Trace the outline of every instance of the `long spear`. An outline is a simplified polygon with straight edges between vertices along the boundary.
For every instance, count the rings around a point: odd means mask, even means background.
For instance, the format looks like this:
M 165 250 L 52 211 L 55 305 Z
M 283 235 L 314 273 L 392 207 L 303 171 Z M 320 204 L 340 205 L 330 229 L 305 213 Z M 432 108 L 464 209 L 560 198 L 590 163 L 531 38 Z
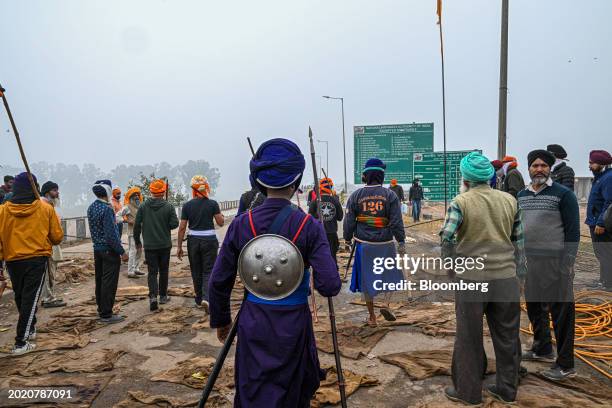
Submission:
M 337 338 L 337 334 L 333 301 L 332 297 L 328 297 L 328 304 L 334 354 L 335 358 L 338 382 L 339 389 L 341 400 L 341 404 L 343 408 L 347 407 L 344 378 L 341 365 L 340 355 Z M 314 182 L 314 187 L 316 195 L 317 205 L 317 215 L 320 215 L 320 195 L 317 171 L 314 145 L 312 131 L 309 126 L 309 135 L 311 158 L 313 170 Z
M 40 197 L 36 183 L 35 183 L 30 170 L 25 154 L 14 120 L 5 94 L 6 90 L 0 85 L 0 96 L 2 97 L 3 103 L 10 121 L 23 163 L 27 173 L 27 176 L 31 185 L 33 191 L 37 199 L 40 199 Z

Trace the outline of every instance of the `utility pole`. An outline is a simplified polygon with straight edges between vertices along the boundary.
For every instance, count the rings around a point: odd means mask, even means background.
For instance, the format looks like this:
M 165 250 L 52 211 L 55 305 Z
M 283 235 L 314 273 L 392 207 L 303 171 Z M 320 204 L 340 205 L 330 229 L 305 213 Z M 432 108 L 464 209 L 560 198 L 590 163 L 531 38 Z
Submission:
M 506 140 L 507 118 L 507 96 L 508 90 L 507 86 L 508 66 L 508 26 L 509 0 L 502 0 L 501 42 L 500 57 L 500 77 L 499 100 L 498 138 L 498 159 L 502 159 L 506 154 Z

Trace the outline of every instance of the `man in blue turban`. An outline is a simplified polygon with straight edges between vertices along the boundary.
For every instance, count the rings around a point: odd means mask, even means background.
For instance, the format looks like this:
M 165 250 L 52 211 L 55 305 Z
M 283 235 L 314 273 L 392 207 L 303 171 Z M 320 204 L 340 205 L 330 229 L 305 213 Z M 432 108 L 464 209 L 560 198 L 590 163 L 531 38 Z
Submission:
M 276 234 L 293 241 L 302 255 L 306 269 L 301 283 L 295 291 L 280 300 L 267 300 L 248 292 L 240 313 L 237 332 L 238 339 L 235 357 L 235 407 L 308 407 L 324 375 L 319 365 L 310 311 L 307 298 L 310 290 L 310 266 L 314 272 L 314 286 L 323 297 L 335 296 L 341 288 L 341 283 L 322 224 L 291 204 L 290 200 L 299 186 L 305 166 L 304 157 L 296 144 L 286 139 L 272 139 L 261 145 L 250 163 L 250 183 L 267 195 L 263 204 L 237 216 L 230 225 L 212 271 L 209 283 L 210 326 L 217 329 L 217 337 L 222 342 L 226 339 L 232 323 L 230 300 L 237 273 L 239 255 L 247 243 L 260 234 Z
M 451 370 L 453 385 L 444 391 L 449 399 L 470 404 L 479 404 L 482 400 L 482 382 L 486 364 L 486 356 L 483 352 L 483 315 L 486 315 L 496 358 L 496 383 L 485 386 L 487 391 L 495 399 L 511 403 L 516 397 L 520 359 L 519 325 L 520 321 L 520 294 L 518 276 L 525 276 L 526 270 L 521 216 L 515 198 L 507 193 L 491 188 L 488 183 L 495 171 L 488 158 L 477 152 L 472 152 L 461 160 L 460 169 L 463 180 L 463 192 L 452 200 L 441 232 L 442 258 L 452 260 L 456 270 L 449 270 L 449 278 L 471 286 L 475 290 L 456 290 L 455 294 L 457 326 Z M 474 268 L 459 268 L 459 259 L 466 266 L 469 258 Z
M 388 290 L 381 290 L 379 283 L 397 283 L 403 280 L 402 271 L 395 267 L 385 270 L 380 274 L 374 273 L 375 267 L 374 262 L 376 258 L 395 258 L 398 251 L 402 257 L 405 253 L 405 234 L 399 198 L 396 193 L 382 186 L 386 168 L 385 162 L 377 158 L 368 159 L 362 172 L 362 180 L 366 186 L 352 193 L 347 202 L 347 207 L 343 231 L 345 241 L 350 242 L 355 239 L 355 256 L 350 287 L 351 291 L 363 293 L 369 313 L 367 323 L 371 326 L 377 326 L 377 320 L 374 310 L 374 296 Z M 381 314 L 387 320 L 396 320 L 389 308 L 381 308 Z M 394 237 L 398 244 L 397 251 L 394 242 Z

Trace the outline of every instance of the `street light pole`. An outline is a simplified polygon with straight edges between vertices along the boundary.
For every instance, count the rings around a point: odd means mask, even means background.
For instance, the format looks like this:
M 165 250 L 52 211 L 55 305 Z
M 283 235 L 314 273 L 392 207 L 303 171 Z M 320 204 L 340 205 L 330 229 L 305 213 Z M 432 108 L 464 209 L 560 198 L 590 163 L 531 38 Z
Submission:
M 326 171 L 328 175 L 330 174 L 329 163 L 329 157 L 328 144 L 329 144 L 327 140 L 317 140 L 318 143 L 325 143 L 326 145 Z
M 501 42 L 500 43 L 500 76 L 499 99 L 498 133 L 498 159 L 502 159 L 506 154 L 506 139 L 507 135 L 506 131 L 507 127 L 507 96 L 508 90 L 507 86 L 508 66 L 508 26 L 509 0 L 502 0 Z
M 340 100 L 341 102 L 342 127 L 343 147 L 344 174 L 344 193 L 348 195 L 347 165 L 346 156 L 346 145 L 345 128 L 344 105 L 344 97 L 339 97 L 323 96 L 324 98 L 329 99 Z

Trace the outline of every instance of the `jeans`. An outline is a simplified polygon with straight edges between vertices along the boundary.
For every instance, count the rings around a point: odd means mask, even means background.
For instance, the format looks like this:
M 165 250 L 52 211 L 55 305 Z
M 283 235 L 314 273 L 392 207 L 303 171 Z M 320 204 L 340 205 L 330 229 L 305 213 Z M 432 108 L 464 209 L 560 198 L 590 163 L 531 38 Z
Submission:
M 158 295 L 161 296 L 167 296 L 169 270 L 170 254 L 171 248 L 165 248 L 161 249 L 149 250 L 145 249 L 145 258 L 147 262 L 148 272 L 149 299 L 156 299 Z M 158 278 L 158 273 L 159 275 L 159 281 Z
M 412 200 L 412 213 L 413 219 L 414 221 L 418 221 L 420 220 L 421 208 L 421 200 Z
M 199 304 L 203 300 L 209 301 L 208 286 L 209 279 L 216 259 L 219 245 L 217 239 L 208 239 L 199 237 L 189 236 L 187 240 L 187 245 L 188 255 L 192 277 L 195 293 L 195 301 Z

